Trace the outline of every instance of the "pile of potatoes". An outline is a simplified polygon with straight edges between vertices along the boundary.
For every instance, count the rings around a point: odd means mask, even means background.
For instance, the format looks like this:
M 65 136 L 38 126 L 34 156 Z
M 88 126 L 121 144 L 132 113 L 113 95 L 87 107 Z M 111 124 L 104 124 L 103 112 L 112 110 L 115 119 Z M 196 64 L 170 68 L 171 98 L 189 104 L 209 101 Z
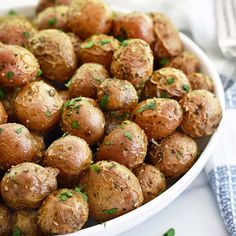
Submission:
M 114 14 L 108 6 L 100 0 L 41 0 L 37 7 L 35 19 L 31 19 L 14 13 L 0 18 L 0 210 L 0 235 L 22 235 L 33 236 L 71 233 L 80 230 L 90 217 L 99 222 L 104 222 L 124 214 L 154 199 L 169 187 L 168 183 L 176 181 L 192 167 L 200 154 L 195 139 L 213 135 L 222 118 L 222 111 L 219 101 L 213 93 L 214 89 L 212 79 L 200 72 L 200 62 L 196 56 L 184 50 L 178 32 L 168 18 L 160 13 L 151 13 L 147 14 L 136 12 L 125 14 Z

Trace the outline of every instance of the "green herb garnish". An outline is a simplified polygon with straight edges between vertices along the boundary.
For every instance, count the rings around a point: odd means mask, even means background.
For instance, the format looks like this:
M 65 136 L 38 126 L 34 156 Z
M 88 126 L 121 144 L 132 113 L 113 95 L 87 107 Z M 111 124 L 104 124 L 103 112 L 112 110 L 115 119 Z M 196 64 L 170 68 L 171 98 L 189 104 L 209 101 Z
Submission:
M 175 79 L 172 77 L 168 78 L 167 77 L 167 81 L 166 79 L 168 85 L 170 85 L 174 83 Z
M 64 85 L 68 88 L 71 86 L 72 80 L 74 78 L 72 78 Z
M 21 232 L 19 228 L 17 227 L 15 227 L 12 233 L 12 236 L 21 236 Z
M 29 38 L 30 35 L 29 32 L 23 32 L 23 36 L 26 38 Z
M 118 209 L 116 208 L 112 208 L 107 210 L 102 210 L 103 213 L 108 214 L 115 214 L 116 213 Z
M 52 117 L 50 116 L 52 115 L 50 110 L 49 109 L 46 113 L 45 111 L 45 115 L 48 117 Z
M 109 39 L 102 39 L 98 42 L 103 45 L 106 44 L 111 43 L 111 40 Z
M 75 106 L 74 110 L 75 109 L 77 114 L 79 114 L 80 107 L 83 105 L 80 104 L 76 106 Z
M 77 101 L 81 101 L 81 97 L 78 97 L 67 101 L 64 105 L 66 107 L 74 106 L 75 105 Z
M 146 110 L 155 110 L 156 108 L 156 103 L 153 101 L 149 102 L 149 103 L 144 105 L 144 106 L 137 110 L 137 113 L 140 113 Z
M 95 172 L 98 173 L 100 173 L 101 169 L 100 168 L 97 164 L 92 164 L 91 166 L 90 164 L 90 169 Z
M 132 134 L 128 131 L 124 133 L 124 136 L 130 140 L 132 140 Z
M 124 40 L 121 44 L 123 46 L 127 46 L 128 44 L 128 40 Z
M 0 135 L 3 131 L 3 128 L 0 128 Z
M 37 74 L 37 77 L 41 76 L 43 74 L 41 69 L 40 68 Z
M 162 93 L 161 91 L 160 97 L 163 98 L 169 98 L 169 94 L 165 91 L 163 91 Z
M 186 84 L 185 83 L 182 87 L 184 91 L 189 92 L 190 89 L 189 85 Z
M 5 92 L 3 88 L 0 88 L 0 100 L 3 100 L 5 97 Z
M 8 13 L 8 15 L 15 16 L 13 15 L 17 15 L 17 12 L 14 10 L 10 10 Z
M 166 65 L 169 61 L 169 59 L 167 58 L 161 58 L 159 61 L 160 66 L 162 67 Z
M 79 125 L 78 120 L 77 122 L 76 120 L 71 123 L 72 128 L 77 129 L 79 128 Z
M 83 187 L 79 186 L 77 187 L 76 187 L 74 191 L 80 194 L 86 202 L 88 202 L 88 198 L 85 192 L 83 192 Z
M 49 26 L 53 26 L 56 25 L 57 21 L 57 19 L 56 18 L 53 18 L 49 19 L 47 23 L 48 23 Z
M 22 128 L 19 128 L 14 131 L 18 134 L 20 134 L 22 132 Z
M 82 43 L 81 48 L 86 49 L 90 48 L 95 44 L 91 41 L 89 41 L 85 44 L 83 44 Z
M 14 73 L 12 71 L 8 71 L 6 74 L 6 76 L 8 79 L 12 79 L 14 77 Z
M 65 191 L 61 193 L 59 197 L 60 201 L 65 201 L 69 198 L 73 197 L 73 193 L 69 191 Z
M 163 236 L 175 236 L 175 230 L 172 228 L 170 228 L 166 233 L 165 232 Z
M 182 153 L 178 150 L 176 150 L 176 156 L 178 159 L 182 157 Z
M 105 107 L 106 109 L 107 102 L 108 104 L 109 96 L 110 95 L 105 94 L 101 99 L 99 103 L 100 107 L 104 109 Z
M 103 143 L 106 145 L 113 145 L 113 142 L 110 140 L 106 141 Z

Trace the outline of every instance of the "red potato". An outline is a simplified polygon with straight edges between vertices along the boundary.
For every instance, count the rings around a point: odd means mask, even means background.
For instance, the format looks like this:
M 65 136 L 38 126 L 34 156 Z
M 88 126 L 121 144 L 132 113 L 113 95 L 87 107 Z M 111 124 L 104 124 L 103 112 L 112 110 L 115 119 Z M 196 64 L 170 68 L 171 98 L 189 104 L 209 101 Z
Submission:
M 7 123 L 8 116 L 6 111 L 1 101 L 0 103 L 0 124 L 1 124 Z
M 39 0 L 39 2 L 36 9 L 36 13 L 38 13 L 45 9 L 49 7 L 60 5 L 70 5 L 71 1 L 72 0 Z

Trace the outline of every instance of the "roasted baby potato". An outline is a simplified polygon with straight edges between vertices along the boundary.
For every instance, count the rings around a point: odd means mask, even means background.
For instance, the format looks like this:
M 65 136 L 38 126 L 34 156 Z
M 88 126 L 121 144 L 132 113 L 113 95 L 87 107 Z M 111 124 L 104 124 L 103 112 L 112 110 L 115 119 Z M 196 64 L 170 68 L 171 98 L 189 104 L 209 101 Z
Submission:
M 143 200 L 143 196 L 141 187 L 138 180 L 132 172 L 124 166 L 117 163 L 113 161 L 102 161 L 92 164 L 89 171 L 83 177 L 80 182 L 83 187 L 88 197 L 89 206 L 89 210 L 91 217 L 100 222 L 103 222 L 114 218 L 124 214 L 138 207 L 142 204 Z
M 187 51 L 185 51 L 183 52 L 177 56 L 171 59 L 165 66 L 168 67 L 172 67 L 178 69 L 182 71 L 187 75 L 192 74 L 190 73 L 198 72 L 200 66 L 198 58 L 192 53 Z
M 108 33 L 111 29 L 113 20 L 113 16 L 112 12 L 108 6 L 104 2 L 100 0 L 72 0 L 69 8 L 68 17 L 68 22 L 70 30 L 83 39 L 90 37 L 91 35 L 100 34 L 104 34 Z
M 113 29 L 113 33 L 118 39 L 123 40 L 133 38 L 141 39 L 145 41 L 149 44 L 153 43 L 154 37 L 154 32 L 153 23 L 151 17 L 144 13 L 136 12 L 132 12 L 118 17 L 114 20 Z
M 77 67 L 77 60 L 73 46 L 71 40 L 69 36 L 63 32 L 55 29 L 49 29 L 45 30 L 41 30 L 29 40 L 28 48 L 35 56 L 37 58 L 43 73 L 44 77 L 50 80 L 60 82 L 62 83 L 66 81 L 71 78 L 75 71 Z
M 69 7 L 64 5 L 61 5 L 57 6 L 49 7 L 39 13 L 36 18 L 34 22 L 38 30 L 49 29 L 59 29 L 66 32 L 66 31 L 70 30 L 68 28 L 67 15 Z
M 60 118 L 60 114 L 63 101 L 55 89 L 55 88 L 42 81 L 37 81 L 28 84 L 21 88 L 21 89 L 16 97 L 15 102 L 15 112 L 18 119 L 28 128 L 33 131 L 37 131 L 41 132 L 50 130 L 57 122 Z
M 139 164 L 143 163 L 146 155 L 147 149 L 147 138 L 145 134 L 141 128 L 136 124 L 130 121 L 124 121 L 121 125 L 114 129 L 111 133 L 106 136 L 103 142 L 99 148 L 97 152 L 97 156 L 98 160 L 112 160 L 117 162 L 125 166 L 130 169 L 132 169 Z
M 7 123 L 8 116 L 6 111 L 1 101 L 0 103 L 0 124 L 1 124 Z
M 36 144 L 34 139 L 26 127 L 20 124 L 12 123 L 8 123 L 6 124 L 1 124 L 0 127 L 0 167 L 1 170 L 6 170 L 12 166 L 24 162 L 33 162 L 37 160 L 36 155 L 37 149 Z
M 146 203 L 157 197 L 159 195 L 166 190 L 166 181 L 165 177 L 161 172 L 160 170 L 149 164 L 143 163 L 134 168 L 133 172 L 136 176 L 138 179 L 141 186 L 144 198 L 143 204 L 144 203 Z
M 63 131 L 79 137 L 85 140 L 89 145 L 93 145 L 101 140 L 103 136 L 104 132 L 105 121 L 103 113 L 90 101 L 86 99 L 80 97 L 69 100 L 64 104 L 62 112 L 61 121 L 61 127 Z
M 155 38 L 153 43 L 152 46 L 153 53 L 155 58 L 160 58 L 177 56 L 178 55 L 182 52 L 183 48 L 182 42 L 181 42 L 178 31 L 166 16 L 160 13 L 151 13 L 150 15 L 153 21 L 154 27 L 154 38 Z
M 75 191 L 67 189 L 61 189 L 48 196 L 41 207 L 39 211 L 39 224 L 41 228 L 46 235 L 50 235 L 71 233 L 80 230 L 88 219 L 88 205 L 86 201 L 87 199 L 86 195 L 82 193 L 79 188 L 76 188 Z
M 45 144 L 43 135 L 35 132 L 31 132 L 31 134 L 35 142 L 37 151 L 36 152 L 36 160 L 33 162 L 37 163 L 40 162 L 45 153 Z
M 183 119 L 181 124 L 181 128 L 185 133 L 194 138 L 198 138 L 211 135 L 217 128 L 222 118 L 222 109 L 220 104 L 218 100 L 214 94 L 205 90 L 195 90 L 185 95 L 180 101 L 180 104 L 183 110 Z
M 97 92 L 97 96 L 100 107 L 104 110 L 117 111 L 115 110 L 126 112 L 124 111 L 129 111 L 137 105 L 138 101 L 138 97 L 137 92 L 133 86 L 130 82 L 126 80 L 110 79 L 106 79 L 98 88 Z
M 0 22 L 0 42 L 4 43 L 5 44 L 16 45 L 24 47 L 26 46 L 28 41 L 37 31 L 34 27 L 29 21 L 24 18 L 18 17 L 4 17 Z
M 9 209 L 4 205 L 0 203 L 0 236 L 4 236 L 9 234 L 11 229 L 11 213 Z
M 25 84 L 30 82 L 36 78 L 39 71 L 39 65 L 34 55 L 26 49 L 22 47 L 15 45 L 8 45 L 0 44 L 0 59 L 1 57 L 0 66 L 0 84 L 4 86 L 5 87 L 15 87 L 25 85 Z
M 191 87 L 190 83 L 188 79 L 183 72 L 174 68 L 166 67 L 155 71 L 150 79 L 146 84 L 144 91 L 144 96 L 147 98 L 159 97 L 166 98 L 173 98 L 179 100 L 182 96 L 190 91 L 191 91 Z
M 102 65 L 94 63 L 86 63 L 84 64 L 78 68 L 76 72 L 72 78 L 67 84 L 67 86 L 69 90 L 70 97 L 77 97 L 81 96 L 93 98 L 95 99 L 97 96 L 97 90 L 99 86 L 104 80 L 109 78 L 109 74 L 108 72 Z
M 190 82 L 192 90 L 206 90 L 210 92 L 213 92 L 214 88 L 213 81 L 208 76 L 201 73 L 195 73 L 197 72 L 189 74 L 188 73 L 188 78 Z
M 198 152 L 197 145 L 195 141 L 191 138 L 185 134 L 178 132 L 176 132 L 171 135 L 165 138 L 161 142 L 159 146 L 154 143 L 152 143 L 149 149 L 149 156 L 152 163 L 167 177 L 175 179 L 186 173 L 192 166 L 196 160 Z
M 57 168 L 60 172 L 58 176 L 58 184 L 61 186 L 72 186 L 72 187 L 77 185 L 81 176 L 82 172 L 88 168 L 92 162 L 92 153 L 87 143 L 82 139 L 78 137 L 70 135 L 61 138 L 53 142 L 49 147 L 46 152 L 45 156 L 43 160 L 43 165 L 46 166 Z
M 151 50 L 149 46 L 145 41 L 138 39 L 130 39 L 122 42 L 121 46 L 116 50 L 113 56 L 111 67 L 111 72 L 113 76 L 117 79 L 122 79 L 127 80 L 132 83 L 138 92 L 140 94 L 150 76 L 152 75 L 153 69 L 153 55 Z
M 177 101 L 170 99 L 156 98 L 148 99 L 139 103 L 134 109 L 131 114 L 131 119 L 136 123 L 143 129 L 147 136 L 148 140 L 155 139 L 161 139 L 173 133 L 180 124 L 182 120 L 183 113 L 181 108 Z
M 36 210 L 17 210 L 13 212 L 12 229 L 12 235 L 29 236 L 43 236 L 43 234 L 39 226 L 38 221 L 38 211 Z
M 1 191 L 2 197 L 5 203 L 10 207 L 15 209 L 32 208 L 38 208 L 41 204 L 44 198 L 50 194 L 53 191 L 57 189 L 57 183 L 56 176 L 58 175 L 59 171 L 56 169 L 48 167 L 49 168 L 43 168 L 43 167 L 33 163 L 25 162 L 12 167 L 4 176 L 1 182 Z
M 59 5 L 69 5 L 71 2 L 71 0 L 39 0 L 39 2 L 37 6 L 36 11 L 38 13 L 43 10 L 49 7 Z

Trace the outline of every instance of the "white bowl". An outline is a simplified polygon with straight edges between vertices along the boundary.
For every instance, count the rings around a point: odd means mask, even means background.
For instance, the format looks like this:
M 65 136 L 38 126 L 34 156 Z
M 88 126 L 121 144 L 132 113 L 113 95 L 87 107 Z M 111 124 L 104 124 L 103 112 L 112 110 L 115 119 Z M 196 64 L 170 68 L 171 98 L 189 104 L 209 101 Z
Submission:
M 200 147 L 203 151 L 201 155 L 192 168 L 180 179 L 167 190 L 155 199 L 136 209 L 124 215 L 109 221 L 104 224 L 100 224 L 86 228 L 74 233 L 68 234 L 68 236 L 99 236 L 97 235 L 107 236 L 116 235 L 125 231 L 143 222 L 149 218 L 156 214 L 168 205 L 180 195 L 191 183 L 197 176 L 203 168 L 209 159 L 220 131 L 220 126 L 217 131 L 208 139 L 201 139 L 200 144 L 199 142 Z M 180 36 L 186 50 L 187 50 L 195 54 L 199 58 L 201 65 L 201 72 L 211 77 L 213 81 L 215 89 L 215 93 L 221 104 L 223 110 L 224 112 L 224 93 L 222 84 L 220 79 L 214 67 L 209 59 L 205 53 L 191 40 L 186 36 L 180 32 Z M 14 10 L 25 15 L 32 16 L 34 12 L 34 6 L 31 2 L 31 4 Z M 0 5 L 0 16 L 5 14 L 12 9 L 7 9 L 7 2 L 4 6 Z M 121 9 L 113 8 L 114 11 L 123 12 L 127 12 L 127 9 Z

